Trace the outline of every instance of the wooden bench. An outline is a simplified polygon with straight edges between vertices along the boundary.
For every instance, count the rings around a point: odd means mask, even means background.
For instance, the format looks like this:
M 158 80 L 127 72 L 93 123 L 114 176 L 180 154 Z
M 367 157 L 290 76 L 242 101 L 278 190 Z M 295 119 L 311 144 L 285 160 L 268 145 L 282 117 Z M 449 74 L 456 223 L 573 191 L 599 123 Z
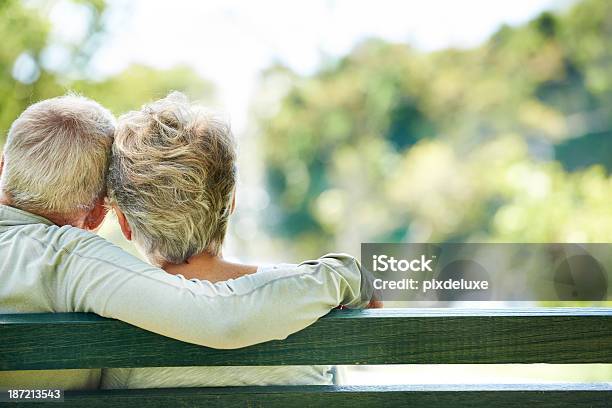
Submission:
M 405 364 L 449 364 L 612 363 L 612 309 L 582 309 L 557 308 L 551 309 L 460 310 L 448 309 L 380 309 L 360 311 L 335 310 L 315 324 L 283 341 L 273 341 L 238 350 L 217 350 L 193 345 L 156 335 L 122 322 L 88 314 L 36 314 L 0 315 L 0 370 L 70 369 L 75 368 L 223 365 Z M 65 392 L 65 402 L 49 406 L 125 407 L 248 406 L 282 407 L 295 406 L 383 407 L 392 406 L 428 407 L 517 406 L 573 406 L 608 407 L 612 405 L 612 383 L 589 383 L 585 384 L 344 386 L 281 386 L 85 391 Z M 35 403 L 41 407 L 48 403 Z

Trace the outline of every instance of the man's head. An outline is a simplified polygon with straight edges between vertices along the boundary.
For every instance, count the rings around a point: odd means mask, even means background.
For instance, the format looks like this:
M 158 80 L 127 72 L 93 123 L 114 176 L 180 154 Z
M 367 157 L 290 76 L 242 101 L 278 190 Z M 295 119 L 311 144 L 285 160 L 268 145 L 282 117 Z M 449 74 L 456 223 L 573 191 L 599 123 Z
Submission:
M 203 109 L 190 105 L 185 96 L 176 92 L 165 98 L 143 107 L 140 111 L 130 112 L 119 118 L 108 178 L 109 196 L 116 207 L 120 224 L 124 233 L 130 240 L 131 236 L 154 263 L 161 264 L 169 263 L 180 264 L 192 256 L 205 251 L 212 255 L 219 255 L 225 236 L 232 207 L 236 180 L 236 154 L 234 140 L 228 124 Z
M 28 107 L 12 124 L 5 144 L 0 184 L 3 201 L 23 210 L 44 216 L 59 224 L 68 224 L 93 229 L 103 220 L 100 210 L 105 194 L 105 179 L 113 138 L 115 119 L 109 111 L 94 101 L 80 96 L 69 95 L 41 101 Z

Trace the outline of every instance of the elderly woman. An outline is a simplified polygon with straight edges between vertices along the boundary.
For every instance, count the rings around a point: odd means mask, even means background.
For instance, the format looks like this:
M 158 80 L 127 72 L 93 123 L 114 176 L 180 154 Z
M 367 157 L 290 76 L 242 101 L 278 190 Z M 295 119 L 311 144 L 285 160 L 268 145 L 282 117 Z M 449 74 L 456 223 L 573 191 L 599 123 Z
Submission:
M 236 169 L 236 152 L 233 138 L 228 125 L 200 108 L 191 106 L 183 95 L 175 92 L 167 97 L 145 107 L 141 111 L 130 112 L 119 119 L 108 178 L 109 197 L 125 237 L 135 242 L 150 262 L 174 274 L 178 274 L 188 279 L 202 279 L 212 282 L 250 274 L 256 286 L 259 267 L 228 262 L 223 259 L 221 252 L 230 216 L 235 207 Z M 110 369 L 103 372 L 102 387 L 107 388 L 148 388 L 202 386 L 330 384 L 334 379 L 334 370 L 328 366 L 278 367 L 196 367 L 162 368 Z M 357 267 L 353 259 L 345 255 L 330 255 L 321 259 L 327 267 L 338 268 Z M 279 270 L 279 279 L 290 274 L 295 265 L 270 266 Z M 291 307 L 292 299 L 285 299 L 286 306 Z M 282 299 L 282 292 L 270 294 Z M 262 330 L 266 330 L 266 322 L 262 322 Z M 276 316 L 269 316 L 271 322 Z

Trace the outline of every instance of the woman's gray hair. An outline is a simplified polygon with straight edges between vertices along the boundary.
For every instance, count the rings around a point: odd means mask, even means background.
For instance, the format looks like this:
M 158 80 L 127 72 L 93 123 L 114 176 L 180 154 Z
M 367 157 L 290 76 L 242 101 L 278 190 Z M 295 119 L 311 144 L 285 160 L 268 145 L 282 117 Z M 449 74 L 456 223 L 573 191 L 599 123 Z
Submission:
M 205 251 L 213 255 L 219 255 L 225 237 L 236 180 L 236 157 L 235 144 L 229 125 L 218 117 L 197 106 L 192 106 L 183 94 L 174 91 L 165 98 L 144 106 L 141 110 L 129 112 L 119 118 L 108 176 L 109 197 L 124 213 L 132 229 L 135 241 L 154 263 L 170 262 L 176 264 L 182 263 L 191 256 Z
M 4 166 L 0 183 L 2 189 L 13 205 L 24 210 L 44 215 L 51 214 L 59 215 L 69 218 L 75 216 L 78 212 L 92 208 L 96 200 L 105 194 L 105 180 L 114 130 L 115 119 L 109 111 L 91 99 L 76 95 L 67 95 L 41 101 L 30 106 L 14 121 L 8 134 L 4 152 Z

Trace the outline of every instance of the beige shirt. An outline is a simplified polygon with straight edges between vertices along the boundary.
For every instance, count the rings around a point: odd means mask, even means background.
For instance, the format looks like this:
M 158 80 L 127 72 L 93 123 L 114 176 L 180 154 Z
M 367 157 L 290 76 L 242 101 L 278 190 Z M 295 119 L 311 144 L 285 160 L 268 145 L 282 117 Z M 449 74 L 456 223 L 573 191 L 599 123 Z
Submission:
M 367 303 L 360 294 L 361 269 L 355 259 L 347 255 L 333 254 L 287 268 L 270 269 L 225 282 L 213 283 L 171 275 L 136 258 L 98 236 L 70 226 L 60 227 L 41 217 L 7 206 L 0 207 L 0 313 L 57 312 L 90 312 L 124 321 L 150 331 L 187 342 L 222 349 L 238 348 L 262 342 L 281 339 L 308 326 L 341 303 L 351 307 L 363 307 Z M 0 388 L 35 386 L 39 384 L 66 389 L 96 388 L 101 370 L 62 370 L 51 372 L 0 372 Z
M 101 388 L 109 389 L 132 388 L 206 387 L 261 385 L 330 385 L 334 383 L 335 369 L 328 365 L 320 366 L 241 366 L 225 367 L 221 366 L 209 367 L 169 367 L 102 369 Z M 259 267 L 257 273 L 263 273 L 270 269 L 282 269 L 289 270 L 297 265 L 283 264 L 263 267 Z

